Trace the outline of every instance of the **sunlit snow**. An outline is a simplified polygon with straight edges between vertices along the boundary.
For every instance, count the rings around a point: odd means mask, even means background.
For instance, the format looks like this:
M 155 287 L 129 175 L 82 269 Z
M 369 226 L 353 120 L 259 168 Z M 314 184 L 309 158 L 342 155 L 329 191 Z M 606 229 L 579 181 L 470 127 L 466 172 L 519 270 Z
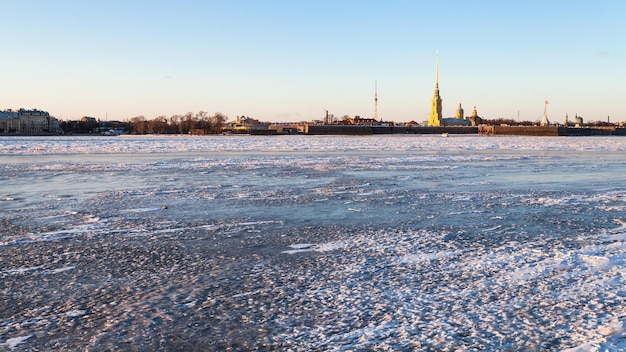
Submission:
M 529 137 L 388 135 L 356 137 L 326 136 L 238 136 L 0 137 L 0 350 L 290 350 L 294 351 L 399 350 L 517 350 L 626 351 L 626 137 Z

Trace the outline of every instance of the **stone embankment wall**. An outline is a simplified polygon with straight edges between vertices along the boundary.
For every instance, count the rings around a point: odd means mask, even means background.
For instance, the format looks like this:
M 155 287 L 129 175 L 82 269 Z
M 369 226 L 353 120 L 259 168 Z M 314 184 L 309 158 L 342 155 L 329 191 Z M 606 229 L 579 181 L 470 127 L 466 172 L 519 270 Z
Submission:
M 537 126 L 479 126 L 475 127 L 465 126 L 446 126 L 434 127 L 412 126 L 381 126 L 359 125 L 306 125 L 303 133 L 310 135 L 361 135 L 384 134 L 469 134 L 502 135 L 541 136 L 582 136 L 605 135 L 615 135 L 626 136 L 626 128 L 606 127 L 593 127 Z
M 624 131 L 624 128 L 606 127 L 584 127 L 580 128 L 560 126 L 558 127 L 559 135 L 564 136 L 581 136 L 604 135 L 625 135 L 619 133 Z
M 478 134 L 478 127 L 474 126 L 447 126 L 429 127 L 425 127 L 420 126 L 416 127 L 405 127 L 406 129 L 405 133 L 412 134 L 442 134 L 446 133 L 451 134 Z
M 478 131 L 480 134 L 495 135 L 515 135 L 538 136 L 559 136 L 559 128 L 556 126 L 548 126 L 544 127 L 536 126 L 480 126 Z
M 372 126 L 364 125 L 306 125 L 305 128 L 304 133 L 310 135 L 369 135 L 373 134 L 372 130 Z
M 381 126 L 359 125 L 307 125 L 304 131 L 305 134 L 312 135 L 361 135 L 384 134 L 441 134 L 445 133 L 452 134 L 478 134 L 478 127 L 440 126 L 442 127 L 402 126 Z
M 548 126 L 544 127 L 536 126 L 480 126 L 478 130 L 480 134 L 493 135 L 515 135 L 538 136 L 583 136 L 606 135 L 615 135 L 626 136 L 626 128 L 614 127 L 577 127 L 555 126 Z

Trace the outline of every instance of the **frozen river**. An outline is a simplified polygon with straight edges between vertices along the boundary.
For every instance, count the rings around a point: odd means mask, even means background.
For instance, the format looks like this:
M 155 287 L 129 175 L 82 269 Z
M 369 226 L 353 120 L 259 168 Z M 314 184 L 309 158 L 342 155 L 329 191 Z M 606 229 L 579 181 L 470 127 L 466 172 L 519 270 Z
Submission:
M 320 136 L 110 137 L 0 137 L 0 350 L 23 350 L 321 350 L 524 350 L 625 351 L 626 339 L 626 137 L 519 137 L 386 135 L 361 137 Z

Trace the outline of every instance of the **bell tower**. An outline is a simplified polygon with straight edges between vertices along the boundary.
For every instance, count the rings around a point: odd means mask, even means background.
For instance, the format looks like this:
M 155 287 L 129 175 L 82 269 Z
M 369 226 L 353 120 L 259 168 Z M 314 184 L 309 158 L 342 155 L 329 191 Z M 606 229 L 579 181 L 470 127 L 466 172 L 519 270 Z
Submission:
M 432 103 L 430 117 L 428 122 L 428 126 L 440 126 L 442 117 L 442 100 L 439 94 L 438 79 L 438 50 L 436 56 L 436 82 L 434 91 L 434 95 L 432 99 Z
M 455 114 L 456 119 L 461 120 L 465 119 L 464 112 L 464 108 L 463 110 L 462 106 L 460 102 L 459 105 L 456 111 L 456 116 Z

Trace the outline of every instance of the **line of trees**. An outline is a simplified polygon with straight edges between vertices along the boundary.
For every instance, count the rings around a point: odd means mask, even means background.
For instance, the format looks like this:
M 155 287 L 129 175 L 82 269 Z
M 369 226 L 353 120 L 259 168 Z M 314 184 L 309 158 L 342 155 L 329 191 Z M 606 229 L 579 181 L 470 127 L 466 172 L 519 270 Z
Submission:
M 226 123 L 228 117 L 218 111 L 213 115 L 209 115 L 207 112 L 201 111 L 194 114 L 190 112 L 183 115 L 174 115 L 167 118 L 164 114 L 153 119 L 147 119 L 143 116 L 137 116 L 129 119 L 128 123 L 131 130 L 129 132 L 133 134 L 187 134 L 191 133 L 198 134 L 219 134 Z
M 227 121 L 227 116 L 218 112 L 213 115 L 201 111 L 195 114 L 190 112 L 183 115 L 174 115 L 167 118 L 164 114 L 153 119 L 148 119 L 143 116 L 138 116 L 122 121 L 104 121 L 90 117 L 84 117 L 80 120 L 72 121 L 59 121 L 60 129 L 66 133 L 71 134 L 95 134 L 112 129 L 122 130 L 126 133 L 135 134 L 220 134 Z

